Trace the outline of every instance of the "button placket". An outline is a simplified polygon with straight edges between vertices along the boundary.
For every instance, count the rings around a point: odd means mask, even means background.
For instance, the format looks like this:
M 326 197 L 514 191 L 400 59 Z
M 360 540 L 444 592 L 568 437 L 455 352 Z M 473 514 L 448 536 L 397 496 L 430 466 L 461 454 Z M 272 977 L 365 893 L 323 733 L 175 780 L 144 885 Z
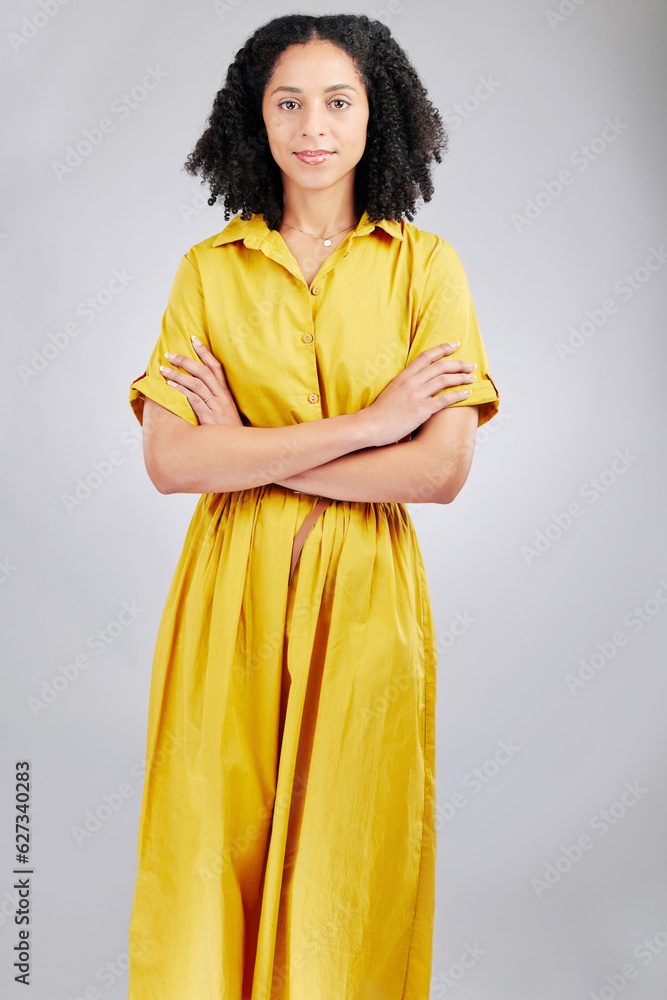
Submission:
M 317 392 L 311 392 L 308 396 L 308 403 L 315 404 L 320 402 L 320 394 Z M 314 344 L 314 333 L 305 333 L 302 338 L 303 342 L 307 344 Z M 313 285 L 309 292 L 313 295 L 318 295 L 321 291 L 321 285 Z M 315 353 L 313 350 L 312 357 L 315 373 L 315 379 L 318 383 L 318 389 L 320 384 L 317 379 L 317 365 Z M 311 306 L 311 322 L 313 327 L 313 331 L 315 330 L 316 316 L 315 317 L 313 306 Z

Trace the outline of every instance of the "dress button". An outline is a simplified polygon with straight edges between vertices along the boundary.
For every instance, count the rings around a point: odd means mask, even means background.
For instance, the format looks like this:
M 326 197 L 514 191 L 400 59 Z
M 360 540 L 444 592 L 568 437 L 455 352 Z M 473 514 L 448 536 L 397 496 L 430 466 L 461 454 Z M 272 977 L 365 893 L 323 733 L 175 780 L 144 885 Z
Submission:
M 311 290 L 312 294 L 316 295 L 317 294 L 318 294 L 320 290 L 319 286 L 313 286 Z
M 315 393 L 310 393 L 308 397 L 309 402 L 314 403 L 318 401 L 319 399 L 319 395 Z
M 313 335 L 309 333 L 305 333 L 307 334 L 304 334 L 302 340 L 306 343 L 310 343 L 313 339 Z

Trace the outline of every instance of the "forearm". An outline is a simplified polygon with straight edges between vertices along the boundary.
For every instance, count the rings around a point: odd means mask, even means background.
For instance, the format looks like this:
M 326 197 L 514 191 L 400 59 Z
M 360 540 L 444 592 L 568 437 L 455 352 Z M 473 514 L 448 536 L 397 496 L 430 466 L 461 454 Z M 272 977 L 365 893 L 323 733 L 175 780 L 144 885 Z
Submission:
M 280 480 L 328 462 L 357 449 L 368 447 L 371 431 L 368 420 L 361 416 L 364 411 L 280 427 L 258 428 L 239 425 L 192 425 L 166 411 L 146 407 L 144 419 L 144 446 L 148 475 L 162 493 L 208 493 L 240 491 Z M 169 433 L 159 424 L 169 420 Z
M 378 447 L 370 447 L 333 459 L 327 463 L 287 478 L 275 479 L 279 483 L 297 491 L 346 500 L 367 502 L 444 503 L 452 484 L 459 475 L 458 464 L 453 459 L 435 464 L 417 438 L 409 441 Z

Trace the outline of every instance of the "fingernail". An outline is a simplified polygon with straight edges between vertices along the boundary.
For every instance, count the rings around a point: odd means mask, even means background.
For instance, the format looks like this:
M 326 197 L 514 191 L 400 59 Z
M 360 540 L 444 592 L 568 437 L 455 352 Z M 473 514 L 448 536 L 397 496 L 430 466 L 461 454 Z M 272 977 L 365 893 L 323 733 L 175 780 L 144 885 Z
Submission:
M 175 353 L 171 352 L 165 352 L 165 357 L 172 359 L 173 358 L 176 356 Z
M 460 342 L 450 342 L 449 346 L 456 347 L 460 346 Z
M 168 367 L 164 366 L 160 366 L 160 369 L 162 373 L 168 373 L 172 371 L 172 369 Z
M 193 335 L 191 338 L 192 342 L 199 346 L 202 346 L 201 342 L 199 341 L 197 337 Z

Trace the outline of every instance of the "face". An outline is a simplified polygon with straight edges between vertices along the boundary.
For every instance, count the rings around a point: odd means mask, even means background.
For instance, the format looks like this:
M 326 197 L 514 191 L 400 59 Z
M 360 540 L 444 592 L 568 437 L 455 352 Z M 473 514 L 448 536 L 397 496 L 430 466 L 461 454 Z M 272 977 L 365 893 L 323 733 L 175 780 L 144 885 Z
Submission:
M 284 186 L 301 188 L 313 191 L 329 188 L 346 179 L 353 180 L 354 170 L 363 154 L 366 143 L 369 108 L 366 92 L 351 58 L 342 50 L 329 41 L 314 40 L 304 44 L 291 45 L 280 55 L 264 93 L 262 111 L 272 155 L 280 167 Z M 306 158 L 296 155 L 303 152 L 321 151 L 322 155 Z

